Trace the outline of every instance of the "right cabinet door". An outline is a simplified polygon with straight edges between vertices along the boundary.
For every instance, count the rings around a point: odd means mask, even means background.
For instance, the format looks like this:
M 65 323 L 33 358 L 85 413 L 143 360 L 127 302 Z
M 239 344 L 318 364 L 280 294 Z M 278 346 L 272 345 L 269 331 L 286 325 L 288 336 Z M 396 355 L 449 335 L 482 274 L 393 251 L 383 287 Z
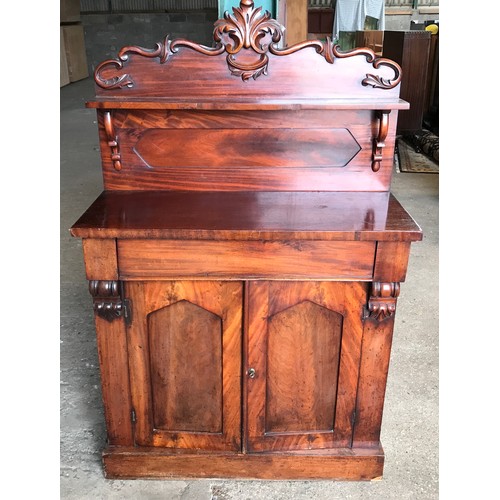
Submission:
M 367 299 L 367 284 L 358 282 L 254 282 L 247 283 L 247 325 L 245 337 L 245 354 L 246 448 L 248 452 L 322 449 L 351 446 L 352 439 L 363 327 L 363 309 Z

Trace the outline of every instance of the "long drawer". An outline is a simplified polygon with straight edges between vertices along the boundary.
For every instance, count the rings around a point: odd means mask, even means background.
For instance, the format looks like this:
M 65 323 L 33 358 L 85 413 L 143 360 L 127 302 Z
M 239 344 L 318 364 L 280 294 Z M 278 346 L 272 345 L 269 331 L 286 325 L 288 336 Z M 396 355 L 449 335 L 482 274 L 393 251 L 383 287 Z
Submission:
M 373 273 L 376 243 L 369 241 L 225 241 L 173 240 L 132 240 L 124 239 L 117 242 L 119 274 L 121 279 L 139 280 L 143 279 L 182 278 L 253 279 L 301 279 L 305 278 L 371 280 Z

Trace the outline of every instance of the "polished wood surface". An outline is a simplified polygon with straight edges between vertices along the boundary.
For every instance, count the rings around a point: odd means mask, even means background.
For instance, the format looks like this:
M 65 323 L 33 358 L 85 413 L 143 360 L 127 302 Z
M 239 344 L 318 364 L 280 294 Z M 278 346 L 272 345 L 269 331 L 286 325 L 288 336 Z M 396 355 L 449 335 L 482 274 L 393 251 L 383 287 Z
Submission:
M 246 361 L 246 397 L 247 447 L 249 451 L 294 450 L 307 450 L 350 446 L 353 432 L 352 424 L 358 375 L 362 332 L 362 305 L 366 296 L 366 285 L 362 283 L 284 282 L 264 282 L 249 283 L 249 321 L 245 339 Z M 255 369 L 255 377 L 248 377 L 248 369 Z M 286 320 L 297 320 L 296 324 Z M 281 339 L 280 346 L 275 344 Z
M 109 191 L 102 193 L 73 226 L 70 231 L 74 236 L 86 238 L 157 239 L 236 240 L 285 240 L 390 241 L 419 241 L 422 237 L 422 230 L 392 194 L 385 192 L 337 192 L 333 193 L 275 192 L 114 192 Z
M 405 280 L 411 243 L 422 239 L 422 230 L 390 192 L 398 112 L 409 107 L 399 96 L 402 75 L 400 65 L 365 48 L 343 53 L 329 38 L 282 46 L 284 28 L 250 0 L 241 0 L 240 5 L 215 23 L 213 47 L 167 36 L 153 48 L 127 46 L 95 69 L 96 98 L 86 105 L 96 110 L 104 190 L 71 228 L 72 235 L 83 239 L 84 258 L 96 325 L 108 443 L 102 457 L 107 478 L 160 478 L 219 477 L 275 479 L 380 479 L 384 461 L 380 433 L 394 322 L 401 282 Z
M 158 97 L 153 97 L 146 100 L 140 97 L 128 97 L 125 101 L 118 97 L 107 96 L 102 98 L 87 102 L 85 107 L 103 110 L 109 109 L 118 110 L 163 110 L 170 111 L 174 110 L 219 111 L 277 111 L 286 110 L 290 111 L 309 110 L 404 110 L 409 109 L 409 103 L 401 99 L 392 99 L 381 96 L 378 100 L 353 98 L 290 98 L 278 97 L 268 98 L 264 95 L 257 97 L 246 97 L 242 95 L 237 95 L 229 99 L 221 97 L 217 99 L 206 97 L 191 99 L 187 96 L 183 98 L 166 100 Z
M 109 133 L 109 111 L 98 112 L 105 190 L 180 190 L 227 191 L 250 190 L 296 191 L 387 191 L 393 170 L 394 133 L 398 111 L 342 110 L 312 110 L 288 112 L 279 111 L 259 112 L 159 111 L 150 112 L 129 110 L 112 112 L 113 134 Z
M 144 131 L 133 147 L 134 152 L 138 158 L 142 160 L 146 168 L 154 169 L 156 174 L 159 169 L 176 167 L 183 170 L 190 167 L 198 167 L 198 171 L 203 174 L 202 165 L 207 169 L 220 168 L 225 171 L 229 168 L 244 168 L 255 167 L 263 169 L 267 167 L 303 168 L 308 167 L 345 167 L 357 155 L 361 148 L 346 128 L 273 129 L 269 130 L 257 129 L 218 129 L 214 130 L 200 129 L 183 129 L 165 130 L 152 128 Z M 219 155 L 222 148 L 226 149 L 226 155 Z
M 182 300 L 148 314 L 148 341 L 150 352 L 151 385 L 152 391 L 154 428 L 161 430 L 220 433 L 222 429 L 222 318 L 186 300 Z
M 164 278 L 175 279 L 186 277 L 193 279 L 204 279 L 208 278 L 229 280 L 250 279 L 301 279 L 314 278 L 355 279 L 366 280 L 372 278 L 376 247 L 374 242 L 298 241 L 214 241 L 180 240 L 134 240 L 126 239 L 118 241 L 119 262 L 118 266 L 120 278 L 126 280 L 160 279 Z
M 130 379 L 135 417 L 135 443 L 140 446 L 158 446 L 172 448 L 225 450 L 240 449 L 240 412 L 241 322 L 242 284 L 237 282 L 154 281 L 150 282 L 128 282 L 125 289 L 132 303 L 132 321 L 128 330 L 128 344 Z
M 266 434 L 303 431 L 312 432 L 332 431 L 334 419 L 334 403 L 336 399 L 336 383 L 338 372 L 342 318 L 340 314 L 309 301 L 303 301 L 277 313 L 270 317 L 268 325 L 267 364 L 267 401 L 265 429 Z
M 96 87 L 96 95 L 104 100 L 117 96 L 124 101 L 127 97 L 145 99 L 153 98 L 166 100 L 194 102 L 210 99 L 214 102 L 218 100 L 224 101 L 243 96 L 250 99 L 256 99 L 263 95 L 268 99 L 278 99 L 284 95 L 287 99 L 378 98 L 385 99 L 399 96 L 397 84 L 393 87 L 374 88 L 370 85 L 362 85 L 367 75 L 392 82 L 399 78 L 400 68 L 380 65 L 376 68 L 368 60 L 376 60 L 374 52 L 356 49 L 350 57 L 340 58 L 333 57 L 334 63 L 330 63 L 321 55 L 317 53 L 318 42 L 311 41 L 307 46 L 294 53 L 289 53 L 283 58 L 269 53 L 268 75 L 262 75 L 255 80 L 244 81 L 230 74 L 225 54 L 208 57 L 187 47 L 180 47 L 174 56 L 163 65 L 155 58 L 147 58 L 136 53 L 129 53 L 123 69 L 116 71 L 116 67 L 111 65 L 102 69 L 99 75 L 104 79 L 109 80 L 116 77 L 129 77 L 134 82 L 131 87 L 124 85 L 116 89 Z M 184 70 L 189 67 L 189 74 Z

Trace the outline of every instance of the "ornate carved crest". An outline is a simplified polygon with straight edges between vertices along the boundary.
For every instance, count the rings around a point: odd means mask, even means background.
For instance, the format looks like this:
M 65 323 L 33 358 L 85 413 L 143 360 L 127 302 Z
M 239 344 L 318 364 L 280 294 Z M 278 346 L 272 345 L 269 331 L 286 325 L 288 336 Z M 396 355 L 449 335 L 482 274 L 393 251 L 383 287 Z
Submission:
M 253 0 L 241 0 L 239 8 L 233 8 L 233 16 L 226 12 L 223 19 L 218 20 L 215 24 L 214 37 L 215 41 L 224 44 L 227 57 L 228 67 L 233 75 L 240 76 L 245 81 L 251 78 L 255 79 L 259 76 L 267 73 L 269 58 L 267 54 L 271 43 L 278 43 L 283 35 L 284 27 L 275 20 L 271 18 L 271 14 L 267 10 L 264 14 L 261 7 L 255 8 Z M 239 62 L 236 55 L 244 49 L 252 49 L 258 57 L 244 62 Z
M 170 40 L 168 36 L 153 49 L 130 46 L 122 48 L 118 54 L 118 59 L 104 61 L 95 69 L 94 78 L 99 86 L 105 89 L 132 87 L 134 83 L 130 74 L 124 74 L 106 79 L 101 74 L 103 69 L 111 66 L 120 71 L 131 53 L 150 58 L 158 58 L 162 65 L 183 46 L 208 56 L 216 56 L 226 53 L 226 61 L 231 74 L 247 81 L 267 74 L 269 63 L 269 53 L 278 56 L 285 56 L 311 46 L 332 65 L 336 58 L 341 58 L 364 55 L 375 69 L 385 65 L 394 70 L 394 79 L 388 79 L 372 74 L 367 74 L 360 84 L 364 86 L 371 86 L 375 88 L 390 89 L 398 85 L 401 79 L 401 69 L 395 62 L 384 58 L 378 58 L 371 49 L 364 48 L 343 52 L 327 37 L 326 41 L 312 40 L 301 42 L 285 48 L 279 48 L 279 43 L 283 37 L 285 28 L 277 21 L 273 19 L 268 11 L 263 12 L 261 7 L 254 8 L 254 0 L 241 0 L 239 7 L 233 7 L 233 14 L 226 12 L 223 18 L 216 21 L 214 28 L 215 47 L 208 47 L 183 39 Z

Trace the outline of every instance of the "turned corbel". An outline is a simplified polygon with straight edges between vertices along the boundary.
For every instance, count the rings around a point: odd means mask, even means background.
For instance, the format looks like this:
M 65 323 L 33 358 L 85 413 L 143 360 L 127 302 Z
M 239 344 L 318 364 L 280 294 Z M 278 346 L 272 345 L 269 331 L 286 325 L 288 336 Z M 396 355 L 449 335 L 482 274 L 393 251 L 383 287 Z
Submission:
M 119 281 L 115 280 L 91 280 L 89 283 L 89 291 L 93 298 L 93 308 L 95 314 L 109 322 L 123 316 L 128 323 L 130 316 L 129 300 L 123 299 L 121 291 L 121 285 Z
M 113 165 L 116 170 L 121 170 L 122 167 L 121 162 L 121 155 L 119 149 L 118 139 L 115 130 L 112 118 L 111 111 L 104 111 L 104 126 L 108 141 L 108 145 L 111 149 L 111 158 Z
M 383 149 L 385 146 L 385 140 L 387 136 L 389 127 L 389 116 L 390 110 L 385 110 L 383 111 L 378 111 L 377 113 L 379 120 L 379 129 L 377 137 L 373 139 L 372 166 L 372 171 L 377 172 L 380 168 L 381 162 L 383 157 L 382 155 Z
M 397 298 L 399 296 L 400 288 L 400 284 L 396 282 L 385 283 L 379 282 L 373 282 L 371 288 L 371 294 L 368 301 L 368 306 L 366 312 L 365 317 L 379 321 L 392 317 L 395 314 Z

